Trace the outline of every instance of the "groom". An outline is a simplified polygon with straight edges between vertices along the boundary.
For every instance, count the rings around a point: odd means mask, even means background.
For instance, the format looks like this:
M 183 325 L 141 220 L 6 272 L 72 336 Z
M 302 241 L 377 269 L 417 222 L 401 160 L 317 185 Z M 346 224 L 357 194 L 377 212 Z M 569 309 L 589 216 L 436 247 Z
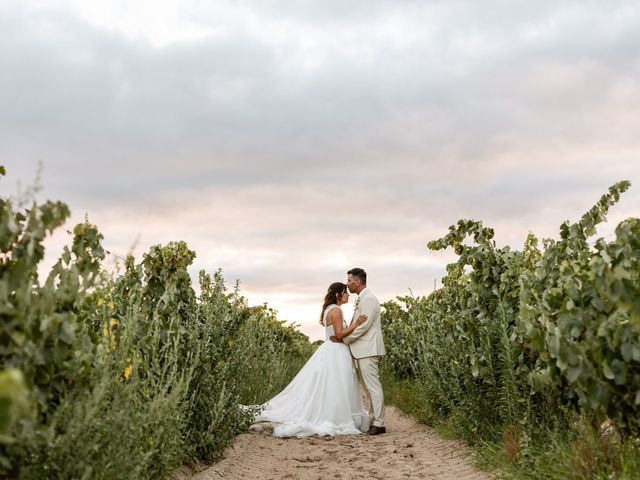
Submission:
M 376 435 L 387 432 L 384 426 L 384 401 L 383 392 L 379 376 L 379 357 L 385 354 L 385 348 L 382 336 L 380 316 L 380 305 L 378 299 L 367 287 L 367 274 L 362 268 L 354 268 L 348 271 L 347 286 L 350 292 L 358 294 L 358 299 L 356 303 L 352 321 L 363 314 L 367 316 L 367 320 L 359 326 L 349 335 L 343 338 L 344 343 L 349 345 L 352 355 L 356 359 L 360 372 L 361 380 L 370 399 L 370 403 L 373 409 L 373 418 L 372 425 L 367 433 L 369 435 Z

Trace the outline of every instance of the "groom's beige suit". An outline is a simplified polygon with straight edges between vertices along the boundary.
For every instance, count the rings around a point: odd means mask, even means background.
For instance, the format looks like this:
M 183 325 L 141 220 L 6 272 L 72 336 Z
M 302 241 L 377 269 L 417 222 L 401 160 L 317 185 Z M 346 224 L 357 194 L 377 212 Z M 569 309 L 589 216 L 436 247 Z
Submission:
M 352 322 L 363 314 L 367 316 L 367 321 L 360 325 L 349 335 L 343 339 L 344 343 L 348 344 L 353 357 L 357 360 L 363 384 L 370 398 L 373 411 L 373 425 L 379 427 L 384 426 L 384 400 L 382 388 L 379 377 L 379 357 L 385 354 L 385 348 L 381 331 L 380 304 L 376 296 L 366 287 L 360 294 L 353 315 Z

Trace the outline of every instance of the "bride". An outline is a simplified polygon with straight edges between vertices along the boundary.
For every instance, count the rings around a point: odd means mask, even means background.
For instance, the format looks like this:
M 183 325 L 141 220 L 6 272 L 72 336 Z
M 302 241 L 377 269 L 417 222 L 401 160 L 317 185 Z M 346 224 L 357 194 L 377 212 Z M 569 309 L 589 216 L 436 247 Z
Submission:
M 330 337 L 334 335 L 341 339 L 349 334 L 359 325 L 368 319 L 363 314 L 347 328 L 339 305 L 348 303 L 349 295 L 346 284 L 335 282 L 329 286 L 322 308 L 320 322 L 325 328 L 325 341 L 318 348 L 296 376 L 284 390 L 263 405 L 264 409 L 256 416 L 254 426 L 266 422 L 273 425 L 273 435 L 279 437 L 304 437 L 314 435 L 346 435 L 367 432 L 370 420 L 368 414 L 364 411 L 350 351 L 346 344 L 331 341 Z

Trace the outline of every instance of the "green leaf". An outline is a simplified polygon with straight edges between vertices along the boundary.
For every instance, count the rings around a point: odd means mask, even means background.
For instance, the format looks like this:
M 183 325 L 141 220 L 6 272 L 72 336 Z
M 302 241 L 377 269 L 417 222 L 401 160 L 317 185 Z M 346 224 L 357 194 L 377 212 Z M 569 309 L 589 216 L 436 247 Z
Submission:
M 582 367 L 580 365 L 576 366 L 569 366 L 567 373 L 567 378 L 569 382 L 569 383 L 573 383 L 579 378 L 583 371 Z
M 73 341 L 74 337 L 74 328 L 70 325 L 68 321 L 64 321 L 61 326 L 58 336 L 60 340 L 70 345 Z

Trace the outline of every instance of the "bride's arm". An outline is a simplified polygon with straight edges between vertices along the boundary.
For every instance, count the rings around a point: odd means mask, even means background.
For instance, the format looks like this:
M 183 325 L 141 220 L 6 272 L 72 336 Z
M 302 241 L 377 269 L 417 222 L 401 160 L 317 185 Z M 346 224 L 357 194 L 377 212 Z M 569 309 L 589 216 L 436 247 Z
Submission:
M 352 333 L 354 329 L 363 323 L 367 320 L 367 315 L 360 315 L 359 318 L 348 327 L 343 327 L 343 316 L 342 312 L 339 308 L 335 308 L 327 314 L 331 317 L 331 321 L 334 327 L 334 332 L 336 337 L 342 339 Z

